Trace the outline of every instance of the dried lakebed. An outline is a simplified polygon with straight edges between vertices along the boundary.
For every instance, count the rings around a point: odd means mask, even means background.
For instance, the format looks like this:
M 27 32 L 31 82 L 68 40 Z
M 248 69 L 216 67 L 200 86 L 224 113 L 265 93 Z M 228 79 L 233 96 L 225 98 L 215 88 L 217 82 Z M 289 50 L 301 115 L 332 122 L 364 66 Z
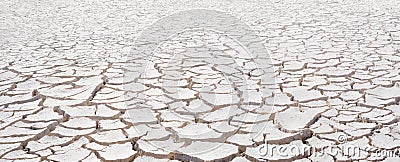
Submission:
M 400 25 L 399 1 L 376 2 L 372 1 L 346 2 L 338 1 L 272 1 L 259 4 L 254 2 L 225 1 L 217 2 L 201 1 L 194 3 L 184 2 L 115 2 L 107 1 L 57 2 L 36 2 L 18 3 L 11 1 L 0 2 L 0 57 L 0 161 L 236 161 L 398 161 L 400 145 Z M 148 60 L 130 60 L 129 54 L 133 43 L 140 33 L 157 20 L 177 12 L 197 8 L 225 11 L 249 25 L 260 38 L 261 42 L 270 53 L 271 61 L 258 66 L 245 49 L 225 35 L 217 32 L 199 30 L 185 31 L 160 43 Z M 264 83 L 259 78 L 266 73 L 261 68 L 271 68 L 275 83 Z M 141 65 L 144 61 L 147 65 L 144 74 L 129 66 Z M 287 148 L 273 153 L 265 151 L 271 148 Z M 349 153 L 347 147 L 355 148 L 356 153 Z M 134 63 L 127 66 L 127 60 Z

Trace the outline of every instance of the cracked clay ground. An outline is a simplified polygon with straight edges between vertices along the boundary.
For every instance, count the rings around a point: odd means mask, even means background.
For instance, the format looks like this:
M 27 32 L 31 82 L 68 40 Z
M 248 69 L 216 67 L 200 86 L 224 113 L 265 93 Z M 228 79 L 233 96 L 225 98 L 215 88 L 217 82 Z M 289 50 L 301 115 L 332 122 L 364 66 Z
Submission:
M 400 1 L 367 1 L 363 0 L 347 1 L 336 0 L 268 1 L 264 2 L 250 1 L 113 1 L 107 0 L 61 1 L 23 1 L 1 0 L 0 8 L 0 161 L 233 161 L 237 162 L 260 161 L 399 161 L 400 137 L 400 9 Z M 171 14 L 181 11 L 199 8 L 222 11 L 228 13 L 244 22 L 257 34 L 270 54 L 271 61 L 261 66 L 273 69 L 274 84 L 262 84 L 256 79 L 261 75 L 253 61 L 225 37 L 216 32 L 198 31 L 187 31 L 161 43 L 149 60 L 145 75 L 126 67 L 126 61 L 132 59 L 129 54 L 136 38 L 154 22 Z M 285 154 L 263 154 L 266 147 L 281 147 L 314 148 L 312 152 L 301 150 L 295 154 L 284 150 Z M 347 144 L 359 148 L 357 155 L 351 154 L 344 149 Z M 246 78 L 246 86 L 234 80 L 238 78 Z M 272 93 L 260 93 L 260 86 L 269 89 Z M 328 151 L 332 147 L 338 148 L 336 154 Z M 123 78 L 127 73 L 137 77 Z M 138 63 L 145 60 L 132 60 Z

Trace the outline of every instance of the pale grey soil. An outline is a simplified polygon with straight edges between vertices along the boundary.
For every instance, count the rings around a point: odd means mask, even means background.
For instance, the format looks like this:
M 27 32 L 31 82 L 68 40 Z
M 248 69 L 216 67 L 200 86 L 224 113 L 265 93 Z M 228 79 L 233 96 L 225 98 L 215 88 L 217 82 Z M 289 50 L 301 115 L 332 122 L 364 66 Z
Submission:
M 267 160 L 310 161 L 382 161 L 399 161 L 400 137 L 400 69 L 400 1 L 293 1 L 169 1 L 59 1 L 47 2 L 2 0 L 0 7 L 0 161 L 105 161 L 109 160 L 136 161 L 166 161 L 170 160 L 193 161 L 261 161 Z M 190 9 L 208 9 L 226 12 L 246 23 L 257 33 L 270 54 L 271 61 L 264 66 L 274 70 L 275 84 L 264 85 L 259 82 L 255 64 L 234 44 L 225 43 L 228 39 L 213 32 L 199 31 L 188 31 L 166 41 L 155 51 L 145 75 L 124 80 L 124 72 L 131 70 L 124 65 L 131 59 L 130 51 L 135 39 L 154 22 L 171 14 Z M 262 155 L 262 149 L 266 142 L 271 146 L 282 147 L 296 146 L 317 148 L 314 154 L 304 152 L 300 155 Z M 348 154 L 343 148 L 348 145 L 360 148 L 358 155 Z M 233 80 L 242 76 L 249 80 L 246 85 L 237 84 Z M 261 86 L 272 91 L 268 94 L 259 92 Z M 332 147 L 340 148 L 336 154 L 326 151 Z M 131 88 L 128 92 L 124 87 L 125 82 Z M 392 155 L 380 156 L 383 151 Z M 201 46 L 205 42 L 213 47 Z M 248 96 L 243 96 L 243 91 L 249 92 Z M 127 106 L 125 100 L 131 101 Z M 315 156 L 318 152 L 323 156 Z M 199 49 L 191 51 L 195 47 Z

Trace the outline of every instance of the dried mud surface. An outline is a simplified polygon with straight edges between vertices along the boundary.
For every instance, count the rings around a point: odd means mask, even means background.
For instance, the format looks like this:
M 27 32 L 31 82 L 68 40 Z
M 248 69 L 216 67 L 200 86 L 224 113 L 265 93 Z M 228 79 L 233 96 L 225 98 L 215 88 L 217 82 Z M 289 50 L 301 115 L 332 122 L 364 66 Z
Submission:
M 376 156 L 377 152 L 400 150 L 400 144 L 400 69 L 400 1 L 278 1 L 257 2 L 249 1 L 200 1 L 196 2 L 184 1 L 159 2 L 155 1 L 89 1 L 19 2 L 4 0 L 0 5 L 0 161 L 200 161 L 328 161 L 398 161 L 400 157 Z M 133 43 L 142 31 L 159 19 L 176 12 L 198 8 L 226 11 L 246 23 L 257 33 L 265 46 L 270 52 L 271 62 L 264 66 L 274 69 L 275 84 L 263 85 L 259 83 L 257 67 L 236 45 L 217 33 L 200 31 L 183 33 L 161 44 L 155 51 L 145 75 L 124 79 L 124 73 L 138 74 L 125 66 Z M 333 155 L 314 156 L 306 153 L 293 156 L 261 156 L 259 150 L 266 142 L 271 145 L 286 146 L 312 147 L 321 153 L 330 146 L 340 146 L 346 144 L 364 148 L 358 156 L 347 155 L 344 149 Z M 273 93 L 263 94 L 258 90 L 265 85 Z M 234 81 L 242 79 L 248 80 L 246 85 Z M 123 88 L 127 84 L 134 89 L 128 91 Z M 243 95 L 243 90 L 250 93 Z

